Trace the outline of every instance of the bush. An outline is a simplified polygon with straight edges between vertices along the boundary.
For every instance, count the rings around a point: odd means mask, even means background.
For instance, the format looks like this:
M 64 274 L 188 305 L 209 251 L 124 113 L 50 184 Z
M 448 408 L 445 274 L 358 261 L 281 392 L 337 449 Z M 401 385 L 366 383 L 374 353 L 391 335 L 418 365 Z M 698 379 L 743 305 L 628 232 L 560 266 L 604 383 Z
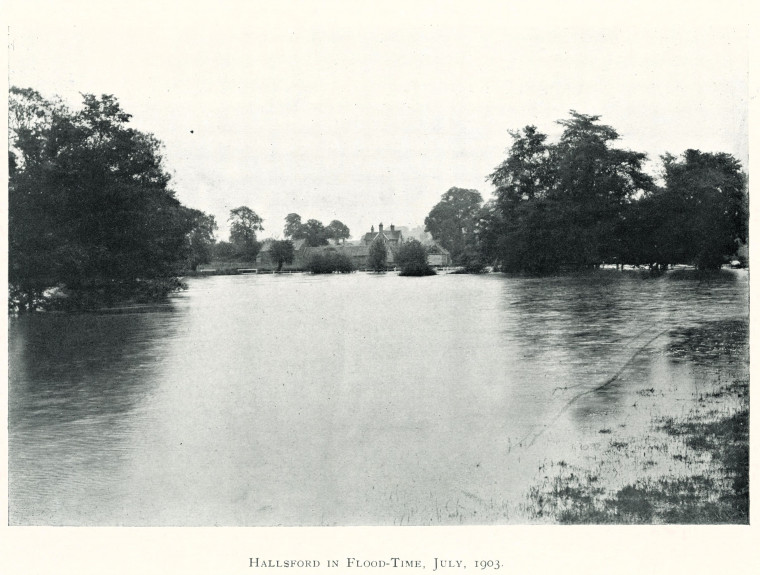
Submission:
M 428 265 L 427 258 L 427 253 L 423 245 L 418 240 L 411 240 L 404 243 L 399 250 L 396 260 L 401 269 L 400 276 L 423 276 L 434 275 L 437 273 Z
M 337 273 L 349 273 L 355 270 L 354 266 L 349 256 L 340 253 L 332 252 L 324 252 L 312 255 L 307 265 L 307 270 L 314 274 Z
M 369 251 L 369 258 L 368 263 L 370 268 L 374 271 L 378 272 L 385 271 L 387 258 L 387 249 L 384 242 L 376 239 L 371 245 Z

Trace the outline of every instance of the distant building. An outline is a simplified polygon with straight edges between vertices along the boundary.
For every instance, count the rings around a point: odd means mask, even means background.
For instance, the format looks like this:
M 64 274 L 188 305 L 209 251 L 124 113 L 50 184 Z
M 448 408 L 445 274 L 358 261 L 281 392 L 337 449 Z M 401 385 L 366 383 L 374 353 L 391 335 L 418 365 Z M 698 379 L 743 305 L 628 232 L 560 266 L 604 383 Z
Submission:
M 435 267 L 444 267 L 452 265 L 452 259 L 449 251 L 437 242 L 433 242 L 426 245 L 428 265 Z
M 403 241 L 403 233 L 392 225 L 386 230 L 381 222 L 378 227 L 378 232 L 373 225 L 370 232 L 365 233 L 360 239 L 358 244 L 331 244 L 326 246 L 312 247 L 308 246 L 303 239 L 299 240 L 293 240 L 294 248 L 294 261 L 290 264 L 283 264 L 283 270 L 305 270 L 310 258 L 315 255 L 332 252 L 347 255 L 356 269 L 363 270 L 369 268 L 369 255 L 371 245 L 378 240 L 385 243 L 387 251 L 387 265 L 391 267 L 395 266 L 396 256 Z M 272 260 L 271 253 L 272 239 L 268 239 L 263 242 L 256 260 L 257 269 L 266 271 L 276 269 L 278 263 Z M 449 265 L 445 263 L 436 265 Z M 441 248 L 447 254 L 442 247 Z
M 292 263 L 283 265 L 283 270 L 300 270 L 305 268 L 307 261 L 307 253 L 308 247 L 304 238 L 297 240 L 291 240 L 294 245 L 294 259 Z M 256 268 L 262 270 L 268 270 L 277 269 L 278 263 L 272 260 L 271 253 L 271 249 L 274 239 L 268 239 L 263 242 L 260 250 L 256 258 Z
M 403 236 L 401 230 L 396 230 L 394 225 L 392 223 L 389 230 L 384 230 L 382 222 L 380 223 L 377 232 L 375 232 L 374 224 L 371 228 L 371 231 L 365 234 L 362 238 L 361 243 L 368 246 L 372 244 L 375 241 L 379 240 L 387 242 L 388 245 L 396 249 L 403 243 Z

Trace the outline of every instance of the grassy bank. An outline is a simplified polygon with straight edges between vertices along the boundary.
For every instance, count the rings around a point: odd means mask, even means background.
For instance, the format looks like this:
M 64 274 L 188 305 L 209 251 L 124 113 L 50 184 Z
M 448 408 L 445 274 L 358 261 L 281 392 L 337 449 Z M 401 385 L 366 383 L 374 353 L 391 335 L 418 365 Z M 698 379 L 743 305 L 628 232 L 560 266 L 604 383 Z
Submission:
M 599 524 L 612 523 L 635 524 L 747 524 L 749 519 L 749 388 L 747 379 L 739 379 L 728 383 L 718 383 L 713 390 L 698 397 L 697 407 L 684 417 L 652 420 L 650 435 L 635 442 L 619 441 L 611 436 L 609 430 L 600 430 L 600 434 L 611 437 L 593 465 L 570 465 L 563 461 L 547 463 L 544 479 L 530 489 L 528 508 L 536 519 L 546 519 L 566 524 Z M 615 469 L 640 468 L 642 479 L 613 488 Z

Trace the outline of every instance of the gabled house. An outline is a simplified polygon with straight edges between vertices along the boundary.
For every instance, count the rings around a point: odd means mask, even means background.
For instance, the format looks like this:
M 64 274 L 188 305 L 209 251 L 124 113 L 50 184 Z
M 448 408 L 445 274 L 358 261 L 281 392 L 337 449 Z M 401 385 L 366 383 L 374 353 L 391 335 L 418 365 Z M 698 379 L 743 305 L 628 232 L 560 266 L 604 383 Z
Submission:
M 283 265 L 283 270 L 300 270 L 305 268 L 307 261 L 306 253 L 308 248 L 305 238 L 296 240 L 291 240 L 294 245 L 294 259 L 292 263 Z M 263 242 L 260 250 L 256 258 L 256 268 L 262 270 L 276 270 L 278 263 L 272 260 L 271 253 L 271 249 L 274 239 L 268 239 Z
M 444 267 L 452 265 L 452 259 L 449 251 L 437 242 L 435 242 L 426 245 L 427 257 L 428 266 L 436 267 Z
M 383 224 L 380 222 L 377 233 L 375 231 L 374 224 L 371 228 L 371 231 L 365 234 L 362 238 L 361 243 L 367 246 L 371 245 L 374 241 L 379 240 L 385 241 L 389 247 L 395 250 L 403 243 L 403 236 L 401 230 L 396 230 L 394 225 L 392 223 L 389 230 L 384 230 Z

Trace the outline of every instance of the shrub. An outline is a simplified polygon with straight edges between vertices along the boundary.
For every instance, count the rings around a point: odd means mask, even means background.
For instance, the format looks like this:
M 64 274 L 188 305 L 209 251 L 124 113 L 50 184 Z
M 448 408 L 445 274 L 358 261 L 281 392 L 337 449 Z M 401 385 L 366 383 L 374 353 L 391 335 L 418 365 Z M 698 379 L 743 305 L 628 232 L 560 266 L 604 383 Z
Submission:
M 404 243 L 399 250 L 396 260 L 401 270 L 400 275 L 405 276 L 421 276 L 434 275 L 437 273 L 428 265 L 427 258 L 427 253 L 423 245 L 418 240 L 411 240 Z
M 350 273 L 355 269 L 350 257 L 342 253 L 330 252 L 325 252 L 312 255 L 307 265 L 307 270 L 315 274 L 336 273 Z

